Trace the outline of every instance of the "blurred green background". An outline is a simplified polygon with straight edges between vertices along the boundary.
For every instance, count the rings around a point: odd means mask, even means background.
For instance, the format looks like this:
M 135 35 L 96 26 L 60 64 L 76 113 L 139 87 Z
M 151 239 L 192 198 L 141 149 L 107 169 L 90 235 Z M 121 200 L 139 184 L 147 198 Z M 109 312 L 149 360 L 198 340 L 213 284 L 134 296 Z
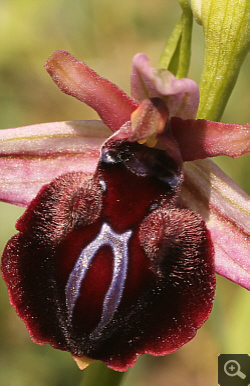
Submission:
M 132 57 L 138 52 L 145 52 L 149 57 L 152 65 L 156 66 L 163 47 L 171 31 L 181 14 L 180 6 L 175 0 L 47 0 L 0 0 L 0 128 L 6 128 L 27 125 L 41 122 L 96 118 L 96 113 L 78 101 L 61 93 L 53 83 L 43 68 L 46 59 L 57 49 L 62 48 L 68 50 L 79 59 L 84 61 L 101 75 L 111 80 L 129 93 L 129 82 Z M 186 386 L 209 386 L 217 384 L 217 357 L 219 353 L 250 353 L 250 296 L 249 292 L 219 276 L 214 308 L 210 318 L 193 340 L 176 353 L 160 358 L 145 356 L 140 358 L 135 367 L 128 372 L 124 381 L 124 386 L 178 386 L 182 384 Z M 0 277 L 0 381 L 2 386 L 73 386 L 81 384 L 84 374 L 76 366 L 69 354 L 54 350 L 49 346 L 38 346 L 32 343 L 25 327 L 9 304 L 7 292 L 4 282 Z M 248 57 L 243 66 L 235 89 L 223 117 L 223 121 L 242 124 L 250 121 L 250 95 L 249 91 L 250 77 L 250 62 Z M 236 160 L 220 157 L 216 162 L 244 189 L 250 194 L 249 164 L 250 157 L 246 156 Z M 22 214 L 23 209 L 0 203 L 0 246 L 1 252 L 9 238 L 15 233 L 14 221 Z M 198 82 L 202 68 L 203 52 L 203 37 L 202 28 L 195 24 L 194 28 L 191 66 L 189 76 Z

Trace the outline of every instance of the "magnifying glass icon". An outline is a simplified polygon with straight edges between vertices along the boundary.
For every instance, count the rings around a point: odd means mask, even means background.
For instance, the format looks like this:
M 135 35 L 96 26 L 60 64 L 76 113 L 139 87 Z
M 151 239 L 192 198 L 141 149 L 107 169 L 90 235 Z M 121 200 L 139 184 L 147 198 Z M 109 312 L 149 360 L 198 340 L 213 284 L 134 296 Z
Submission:
M 224 370 L 225 374 L 232 377 L 233 376 L 238 376 L 242 379 L 245 379 L 246 377 L 246 375 L 242 372 L 241 371 L 240 364 L 235 360 L 228 360 L 224 365 Z

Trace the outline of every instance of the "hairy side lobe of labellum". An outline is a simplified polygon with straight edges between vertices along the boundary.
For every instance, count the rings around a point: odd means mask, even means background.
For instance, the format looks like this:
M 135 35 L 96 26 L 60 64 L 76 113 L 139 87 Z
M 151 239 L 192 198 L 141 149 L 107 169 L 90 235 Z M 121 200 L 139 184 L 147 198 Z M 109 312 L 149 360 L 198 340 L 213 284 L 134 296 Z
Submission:
M 209 235 L 200 217 L 190 210 L 179 207 L 177 203 L 182 177 L 181 165 L 168 156 L 165 151 L 124 140 L 116 141 L 111 139 L 103 146 L 97 170 L 93 176 L 82 173 L 68 173 L 58 178 L 41 190 L 17 224 L 18 234 L 11 239 L 5 250 L 2 263 L 2 272 L 9 289 L 11 300 L 19 315 L 25 322 L 33 340 L 38 343 L 49 343 L 56 348 L 69 351 L 75 357 L 83 356 L 104 361 L 111 368 L 123 371 L 134 363 L 138 355 L 145 353 L 162 355 L 175 351 L 194 336 L 197 330 L 207 318 L 211 310 L 214 294 L 215 281 L 213 263 L 213 250 Z

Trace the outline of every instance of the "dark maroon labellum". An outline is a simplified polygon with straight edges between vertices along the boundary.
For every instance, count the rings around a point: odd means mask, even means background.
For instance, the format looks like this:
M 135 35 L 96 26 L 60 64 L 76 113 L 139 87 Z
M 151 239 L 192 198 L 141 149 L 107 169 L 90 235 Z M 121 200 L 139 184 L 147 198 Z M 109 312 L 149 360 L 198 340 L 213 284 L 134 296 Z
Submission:
M 213 262 L 213 250 L 209 235 L 200 216 L 178 205 L 178 197 L 183 177 L 181 163 L 168 156 L 165 151 L 123 140 L 115 141 L 111 138 L 102 148 L 99 164 L 93 177 L 82 173 L 68 173 L 58 178 L 41 190 L 17 224 L 18 234 L 11 239 L 4 252 L 2 263 L 2 272 L 9 289 L 11 300 L 19 315 L 25 322 L 33 340 L 38 343 L 50 343 L 53 347 L 69 351 L 74 355 L 103 360 L 111 369 L 124 370 L 133 364 L 137 356 L 146 353 L 162 355 L 176 350 L 193 337 L 210 313 L 213 301 L 215 284 Z

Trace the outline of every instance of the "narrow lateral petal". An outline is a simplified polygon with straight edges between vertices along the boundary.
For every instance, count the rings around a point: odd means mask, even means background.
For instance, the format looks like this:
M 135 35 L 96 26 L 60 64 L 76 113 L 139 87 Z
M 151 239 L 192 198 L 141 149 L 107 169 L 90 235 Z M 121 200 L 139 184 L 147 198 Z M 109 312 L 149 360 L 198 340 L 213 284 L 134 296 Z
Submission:
M 215 250 L 215 266 L 216 272 L 250 290 L 250 197 L 241 189 L 216 165 L 210 160 L 203 160 L 185 164 L 184 171 L 185 176 L 181 194 L 181 202 L 186 206 L 201 214 L 211 234 Z
M 65 50 L 56 50 L 46 63 L 45 67 L 47 71 L 61 91 L 78 99 L 93 108 L 99 115 L 105 124 L 106 124 L 114 131 L 118 130 L 124 123 L 130 119 L 130 115 L 139 105 L 120 89 L 115 85 L 106 79 L 101 77 L 84 63 L 79 61 Z
M 171 126 L 173 134 L 179 145 L 181 151 L 182 157 L 184 161 L 189 161 L 222 155 L 226 155 L 235 158 L 241 156 L 250 152 L 250 125 L 249 123 L 243 126 L 235 124 L 229 124 L 204 120 L 184 120 L 180 118 L 173 117 L 171 120 Z
M 199 101 L 199 89 L 197 84 L 193 80 L 186 78 L 178 79 L 171 73 L 167 70 L 163 69 L 158 69 L 152 68 L 146 55 L 142 54 L 136 54 L 133 60 L 133 65 L 131 77 L 131 93 L 132 97 L 141 102 L 145 99 L 155 97 L 160 97 L 166 102 L 171 116 L 176 116 L 185 119 L 195 118 L 198 109 Z
M 83 171 L 87 173 L 94 172 L 98 160 L 100 155 L 100 148 L 103 143 L 110 133 L 110 129 L 105 126 L 101 121 L 70 121 L 66 122 L 55 122 L 35 125 L 12 129 L 1 130 L 0 135 L 0 200 L 21 206 L 27 206 L 36 195 L 42 186 L 62 174 L 71 171 Z

